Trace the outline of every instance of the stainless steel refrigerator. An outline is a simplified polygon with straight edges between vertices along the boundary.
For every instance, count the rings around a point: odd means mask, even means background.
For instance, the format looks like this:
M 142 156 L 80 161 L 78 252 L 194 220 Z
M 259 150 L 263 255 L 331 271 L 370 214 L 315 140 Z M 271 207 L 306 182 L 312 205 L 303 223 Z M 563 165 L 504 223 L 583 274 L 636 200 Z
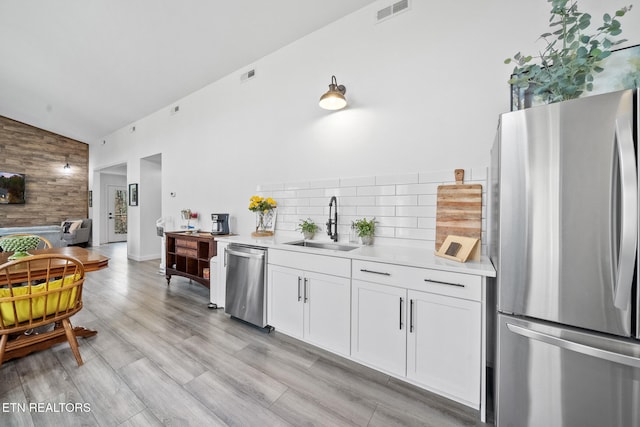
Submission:
M 497 270 L 497 328 L 496 423 L 498 427 L 640 426 L 640 344 L 638 274 L 638 122 L 640 106 L 636 89 L 584 98 L 502 114 L 493 150 L 490 177 L 490 254 Z

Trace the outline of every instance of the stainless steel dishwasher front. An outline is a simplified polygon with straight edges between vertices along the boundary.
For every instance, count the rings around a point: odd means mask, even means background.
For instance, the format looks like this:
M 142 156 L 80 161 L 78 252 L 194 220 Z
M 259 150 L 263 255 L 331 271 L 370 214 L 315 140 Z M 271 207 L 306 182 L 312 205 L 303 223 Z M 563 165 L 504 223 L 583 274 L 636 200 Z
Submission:
M 225 313 L 260 327 L 267 327 L 266 316 L 266 262 L 267 252 L 266 248 L 235 244 L 230 244 L 226 249 L 225 255 L 227 259 L 226 280 Z

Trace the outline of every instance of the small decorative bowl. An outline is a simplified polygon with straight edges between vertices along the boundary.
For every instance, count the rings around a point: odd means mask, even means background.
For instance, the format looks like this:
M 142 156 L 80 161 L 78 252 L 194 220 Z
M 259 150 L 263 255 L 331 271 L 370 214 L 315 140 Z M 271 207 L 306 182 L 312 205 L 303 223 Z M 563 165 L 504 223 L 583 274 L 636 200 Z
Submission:
M 30 236 L 22 236 L 8 237 L 0 241 L 0 246 L 4 252 L 14 252 L 12 256 L 10 256 L 8 260 L 12 260 L 32 255 L 26 251 L 36 249 L 40 241 L 39 236 L 32 235 Z

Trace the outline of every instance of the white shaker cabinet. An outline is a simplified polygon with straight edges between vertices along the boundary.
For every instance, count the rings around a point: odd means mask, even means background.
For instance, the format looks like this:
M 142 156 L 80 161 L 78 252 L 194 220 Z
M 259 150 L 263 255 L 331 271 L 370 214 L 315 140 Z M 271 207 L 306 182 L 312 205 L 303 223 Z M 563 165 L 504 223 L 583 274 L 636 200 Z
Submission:
M 352 280 L 352 357 L 367 364 L 400 376 L 405 376 L 406 356 L 406 289 L 357 280 Z
M 423 387 L 479 409 L 481 394 L 481 299 L 482 279 L 476 276 L 390 264 L 353 260 L 352 303 L 352 357 L 374 367 L 402 377 Z
M 479 404 L 481 371 L 481 308 L 479 302 L 429 293 L 408 290 L 409 311 L 407 349 L 407 377 L 427 386 L 432 390 L 442 392 L 477 406 Z
M 350 323 L 351 289 L 349 276 L 351 260 L 346 259 L 274 250 L 270 250 L 268 269 L 268 323 L 279 331 L 340 354 L 348 356 L 350 347 Z M 318 270 L 328 273 L 319 273 Z
M 304 271 L 268 264 L 268 314 L 267 318 L 268 324 L 277 330 L 293 337 L 303 339 L 303 319 L 304 307 L 302 301 L 302 283 Z

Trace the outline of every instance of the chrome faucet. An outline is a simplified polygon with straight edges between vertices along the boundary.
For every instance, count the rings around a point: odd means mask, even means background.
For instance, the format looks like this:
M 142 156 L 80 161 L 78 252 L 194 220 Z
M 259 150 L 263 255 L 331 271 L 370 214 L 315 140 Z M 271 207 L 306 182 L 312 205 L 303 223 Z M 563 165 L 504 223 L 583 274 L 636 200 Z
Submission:
M 333 241 L 338 242 L 338 235 L 337 228 L 338 224 L 337 201 L 336 196 L 332 196 L 330 200 L 329 207 L 329 219 L 326 224 L 327 228 L 327 233 Z M 334 207 L 333 218 L 332 217 L 332 206 Z

